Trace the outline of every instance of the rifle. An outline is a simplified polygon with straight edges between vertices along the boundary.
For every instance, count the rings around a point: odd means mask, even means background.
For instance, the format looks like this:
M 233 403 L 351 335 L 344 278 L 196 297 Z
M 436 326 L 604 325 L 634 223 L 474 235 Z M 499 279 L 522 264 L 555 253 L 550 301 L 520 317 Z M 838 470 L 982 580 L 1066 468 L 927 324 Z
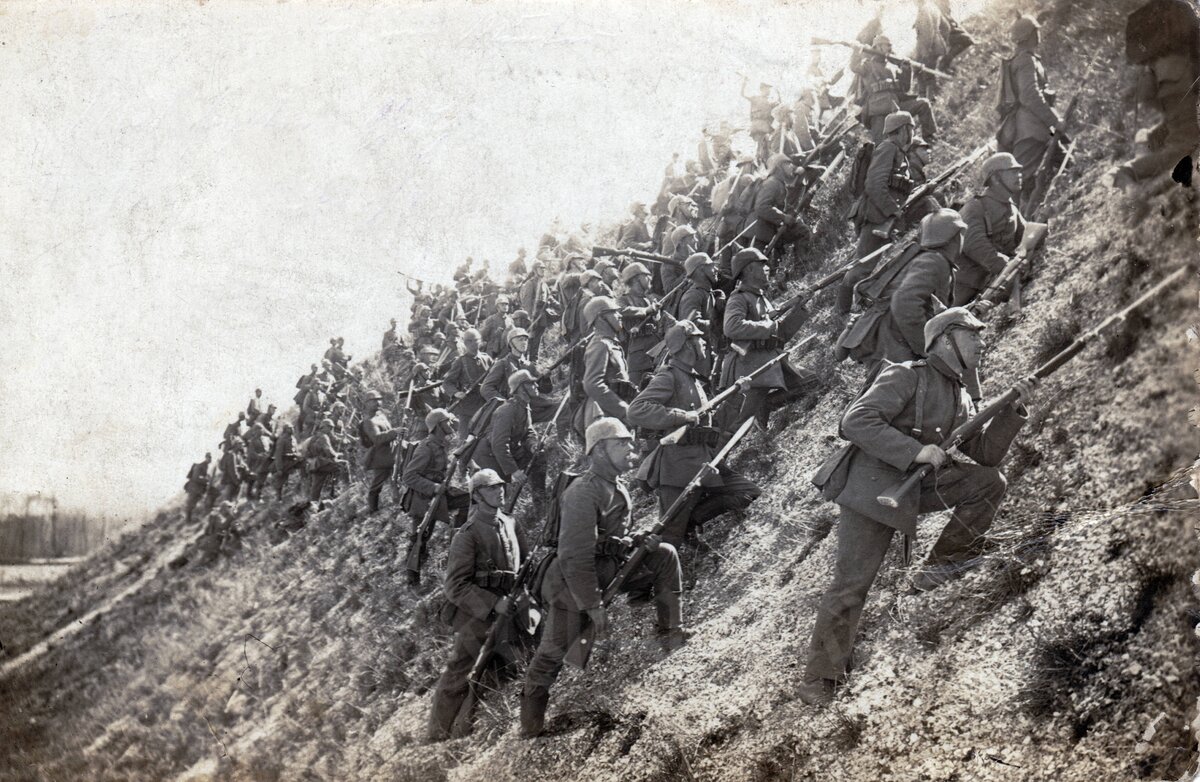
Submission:
M 1061 139 L 1065 134 L 1065 129 L 1072 121 L 1078 105 L 1080 95 L 1078 91 L 1072 98 L 1059 126 L 1060 133 L 1055 135 L 1053 145 L 1062 156 L 1062 160 L 1052 176 L 1047 178 L 1048 171 L 1044 165 L 1039 166 L 1036 177 L 1036 184 L 1031 194 L 1027 205 L 1030 218 L 1036 217 L 1040 211 L 1041 206 L 1045 203 L 1063 172 L 1069 164 L 1074 154 L 1076 146 L 1076 142 L 1073 138 L 1069 144 L 1064 144 Z M 1051 156 L 1048 149 L 1046 157 L 1047 161 Z
M 853 49 L 861 53 L 880 56 L 890 63 L 902 67 L 908 68 L 915 72 L 924 73 L 940 79 L 953 80 L 953 76 L 945 72 L 913 60 L 896 55 L 888 54 L 856 41 L 831 40 L 819 37 L 812 37 L 812 44 L 818 46 L 829 46 L 836 45 Z
M 485 371 L 468 387 L 462 397 L 455 400 L 446 408 L 447 412 L 452 412 L 468 397 L 479 387 L 488 373 Z M 436 386 L 441 386 L 440 382 L 436 384 Z
M 1172 273 L 1124 308 L 1108 317 L 1078 338 L 1052 358 L 1029 374 L 1028 379 L 1042 379 L 1052 374 L 1082 351 L 1091 342 L 1112 325 L 1123 321 L 1133 312 L 1155 297 L 1164 289 L 1181 279 L 1189 270 L 1185 266 Z M 951 432 L 949 436 L 940 446 L 945 451 L 958 446 L 982 430 L 986 424 L 1002 410 L 1018 398 L 1016 388 L 1009 388 L 1005 393 Z M 919 484 L 933 469 L 932 465 L 922 464 L 899 483 L 877 497 L 877 502 L 885 507 L 898 508 L 906 495 Z
M 959 175 L 979 158 L 993 149 L 993 142 L 989 141 L 953 164 L 936 177 L 918 186 L 906 199 L 898 215 L 893 216 L 879 228 L 873 230 L 874 235 L 881 238 L 889 238 L 897 220 L 905 215 L 913 206 L 926 197 L 931 195 L 950 180 Z
M 828 275 L 807 286 L 802 287 L 797 293 L 781 302 L 770 316 L 772 320 L 782 319 L 792 307 L 804 301 L 815 293 L 840 281 L 847 275 L 849 271 L 860 265 L 869 265 L 874 266 L 877 259 L 883 254 L 894 246 L 894 242 L 888 242 L 866 256 L 847 263 Z
M 568 347 L 561 356 L 544 371 L 539 374 L 543 375 L 548 374 L 569 361 L 574 353 L 586 344 L 592 335 L 590 333 L 581 337 Z
M 570 394 L 564 394 L 563 398 L 543 432 L 533 446 L 531 460 L 541 453 L 549 439 L 550 433 L 555 427 L 558 419 L 570 398 Z M 505 513 L 511 513 L 517 502 L 521 493 L 529 481 L 528 474 L 514 485 L 503 509 Z
M 1005 267 L 981 293 L 978 300 L 997 303 L 1001 300 L 1004 291 L 1011 283 L 1013 287 L 1011 297 L 1017 312 L 1020 308 L 1020 275 L 1030 255 L 1040 247 L 1048 232 L 1048 224 L 1031 222 L 1026 224 L 1021 244 Z
M 682 268 L 683 263 L 667 256 L 633 249 L 619 249 L 597 246 L 593 246 L 592 251 L 593 258 L 624 255 L 640 261 L 653 263 L 670 265 Z
M 410 382 L 402 414 L 405 420 L 404 424 L 404 428 L 396 451 L 391 479 L 394 485 L 399 480 L 403 459 L 404 443 L 408 438 L 413 417 L 410 408 L 414 392 L 415 377 Z
M 625 330 L 629 334 L 636 332 L 662 311 L 667 302 L 674 294 L 682 289 L 689 281 L 685 278 L 674 286 L 659 299 L 651 304 L 652 311 L 643 318 L 636 326 L 632 325 L 627 326 Z
M 440 504 L 445 497 L 462 453 L 477 440 L 474 435 L 469 435 L 462 444 L 451 453 L 443 480 L 438 486 L 420 523 L 414 530 L 406 558 L 406 568 L 412 583 L 419 583 L 420 573 L 425 557 L 427 543 L 432 534 L 436 520 L 435 515 Z
M 844 151 L 840 151 L 830 163 L 822 175 L 808 186 L 798 202 L 794 214 L 798 219 L 804 209 L 810 205 L 818 189 L 829 180 L 846 158 Z M 764 250 L 764 254 L 770 256 L 776 245 L 784 232 L 784 225 L 781 224 Z
M 744 422 L 720 451 L 701 467 L 679 496 L 646 534 L 641 536 L 641 540 L 602 592 L 602 606 L 607 608 L 626 581 L 641 564 L 650 550 L 646 538 L 660 535 L 668 522 L 683 509 L 691 494 L 697 490 L 705 477 L 717 471 L 719 465 L 753 425 L 755 419 L 751 418 Z M 594 626 L 589 623 L 566 655 L 566 661 L 582 669 L 586 666 L 595 638 Z
M 739 383 L 753 379 L 784 359 L 794 350 L 803 346 L 815 339 L 818 335 L 812 334 L 794 345 L 787 346 L 777 355 L 744 377 L 740 378 L 699 407 L 696 412 L 702 415 L 714 410 L 734 394 L 739 392 Z M 659 445 L 676 445 L 692 424 L 685 424 L 670 432 L 659 440 Z
M 734 237 L 724 245 L 716 249 L 713 256 L 715 258 L 721 256 L 725 249 L 726 249 L 735 243 L 751 229 L 757 224 L 758 220 L 756 218 L 750 222 Z

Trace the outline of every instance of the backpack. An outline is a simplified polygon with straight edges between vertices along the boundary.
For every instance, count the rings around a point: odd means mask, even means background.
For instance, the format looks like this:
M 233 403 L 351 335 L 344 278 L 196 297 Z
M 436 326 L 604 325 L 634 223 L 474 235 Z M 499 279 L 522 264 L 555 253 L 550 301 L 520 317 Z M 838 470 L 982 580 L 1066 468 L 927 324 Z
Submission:
M 865 278 L 855 286 L 855 293 L 868 304 L 882 300 L 893 284 L 903 273 L 911 262 L 922 250 L 918 242 L 912 240 L 907 246 L 881 263 Z
M 875 144 L 870 141 L 864 141 L 856 153 L 849 173 L 848 182 L 851 196 L 857 197 L 865 194 L 865 183 L 875 148 Z
M 765 181 L 765 176 L 755 176 L 751 175 L 747 183 L 737 192 L 731 196 L 732 202 L 730 205 L 732 210 L 740 214 L 748 215 L 753 209 L 757 193 L 763 181 Z
M 566 489 L 577 479 L 581 477 L 582 473 L 563 470 L 557 477 L 553 486 L 552 497 L 545 524 L 541 533 L 540 545 L 553 549 L 557 549 L 557 543 L 561 521 L 561 500 Z

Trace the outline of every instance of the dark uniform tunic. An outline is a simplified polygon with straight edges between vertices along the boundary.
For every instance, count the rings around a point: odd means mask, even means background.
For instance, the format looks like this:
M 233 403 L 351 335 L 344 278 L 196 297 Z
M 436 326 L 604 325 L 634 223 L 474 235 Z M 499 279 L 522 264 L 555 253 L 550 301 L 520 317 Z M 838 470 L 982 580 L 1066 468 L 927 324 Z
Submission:
M 442 617 L 455 629 L 455 638 L 446 667 L 438 681 L 433 697 L 428 733 L 431 740 L 447 738 L 469 690 L 469 675 L 496 617 L 494 607 L 512 588 L 516 573 L 529 553 L 529 547 L 523 531 L 512 517 L 476 501 L 472 507 L 467 521 L 454 535 L 450 545 L 443 588 L 447 604 Z M 495 654 L 510 663 L 513 657 L 509 642 L 497 643 Z M 507 641 L 510 633 L 503 633 L 502 641 Z
M 1019 246 L 1025 230 L 1025 221 L 1011 196 L 999 184 L 991 184 L 985 192 L 972 198 L 960 212 L 967 225 L 963 252 L 957 263 L 953 293 L 953 306 L 964 306 L 974 300 L 978 295 L 1005 266 Z
M 448 443 L 440 436 L 429 436 L 420 442 L 414 449 L 403 471 L 403 481 L 407 490 L 402 502 L 404 507 L 416 526 L 421 522 L 440 484 L 446 480 L 449 457 Z M 447 522 L 451 519 L 450 510 L 456 511 L 456 527 L 464 521 L 469 503 L 469 493 L 450 485 L 434 513 L 434 518 L 439 521 Z
M 568 649 L 584 630 L 587 610 L 602 606 L 602 591 L 612 580 L 626 557 L 625 548 L 616 540 L 629 534 L 632 502 L 620 476 L 599 474 L 593 467 L 571 483 L 561 496 L 561 518 L 555 558 L 547 569 L 541 593 L 547 612 L 545 629 L 540 644 L 527 670 L 524 691 L 528 697 L 546 697 L 561 668 Z M 681 627 L 681 601 L 682 581 L 678 555 L 673 546 L 664 543 L 644 558 L 642 567 L 624 584 L 623 592 L 653 588 L 659 628 L 674 629 Z
M 588 402 L 582 407 L 582 431 L 598 418 L 605 416 L 614 417 L 624 421 L 627 414 L 628 404 L 626 400 L 632 398 L 628 367 L 622 347 L 614 337 L 596 333 L 592 335 L 584 351 L 583 390 Z
M 936 357 L 929 360 L 886 365 L 869 389 L 848 408 L 840 424 L 843 437 L 856 447 L 849 452 L 843 486 L 836 492 L 836 502 L 841 505 L 837 559 L 832 583 L 821 601 L 808 655 L 806 679 L 837 679 L 844 675 L 867 594 L 886 553 L 895 529 L 915 536 L 917 515 L 952 508 L 954 513 L 933 548 L 927 564 L 952 563 L 972 556 L 989 528 L 1005 492 L 1005 480 L 997 468 L 1027 416 L 1023 408 L 1009 406 L 978 434 L 958 447 L 977 464 L 953 461 L 931 475 L 894 510 L 880 505 L 875 498 L 902 480 L 924 444 L 941 444 L 952 430 L 975 412 L 960 375 Z M 918 400 L 923 400 L 918 424 Z
M 456 358 L 451 364 L 442 382 L 442 392 L 447 399 L 453 399 L 456 393 L 470 391 L 461 400 L 453 402 L 454 407 L 453 411 L 459 420 L 459 435 L 465 436 L 470 419 L 484 404 L 485 398 L 482 392 L 482 381 L 494 364 L 492 357 L 481 351 L 473 356 L 464 354 Z
M 697 410 L 707 401 L 702 384 L 705 379 L 690 368 L 671 360 L 656 371 L 647 387 L 632 402 L 629 409 L 629 424 L 655 431 L 659 437 L 684 424 L 686 412 Z M 676 501 L 686 486 L 717 451 L 719 432 L 710 425 L 691 427 L 677 445 L 659 445 L 639 467 L 638 477 L 658 493 L 660 517 Z M 663 540 L 676 546 L 681 545 L 690 524 L 701 525 L 727 511 L 745 508 L 762 493 L 760 488 L 722 463 L 717 474 L 708 474 L 683 508 L 669 520 L 663 531 Z
M 529 405 L 513 400 L 507 400 L 496 409 L 486 432 L 481 438 L 472 458 L 479 467 L 493 469 L 507 482 L 516 471 L 528 467 L 533 455 L 533 444 L 532 417 Z
M 618 297 L 618 303 L 621 307 L 622 317 L 626 327 L 626 350 L 629 379 L 635 388 L 640 387 L 642 380 L 654 367 L 655 361 L 648 351 L 658 343 L 661 337 L 659 326 L 660 318 L 651 298 L 645 295 L 627 292 Z
M 371 512 L 378 510 L 380 494 L 384 485 L 391 476 L 395 465 L 395 455 L 394 444 L 399 432 L 393 428 L 385 413 L 381 409 L 360 424 L 360 433 L 365 442 L 370 443 L 364 461 L 364 467 L 370 474 L 370 481 L 368 493 L 368 507 Z

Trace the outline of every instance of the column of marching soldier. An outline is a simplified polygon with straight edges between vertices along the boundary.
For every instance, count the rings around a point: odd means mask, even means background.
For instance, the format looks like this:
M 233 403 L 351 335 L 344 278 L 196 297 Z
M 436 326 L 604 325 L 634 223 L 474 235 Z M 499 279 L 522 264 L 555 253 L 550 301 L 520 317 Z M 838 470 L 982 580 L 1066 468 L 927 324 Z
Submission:
M 261 411 L 261 391 L 225 433 L 219 477 L 211 477 L 208 455 L 187 476 L 187 513 L 203 499 L 228 498 L 209 527 L 228 531 L 241 485 L 256 499 L 273 471 L 280 499 L 294 470 L 309 475 L 311 504 L 349 470 L 341 454 L 359 440 L 369 481 L 368 512 L 378 512 L 384 486 L 404 486 L 400 504 L 413 523 L 404 565 L 411 584 L 419 584 L 428 542 L 438 521 L 453 527 L 443 586 L 454 643 L 433 699 L 428 736 L 435 741 L 467 731 L 484 683 L 519 656 L 516 637 L 542 629 L 520 696 L 520 731 L 526 737 L 541 733 L 552 684 L 566 659 L 583 667 L 591 646 L 608 635 L 607 607 L 617 592 L 655 604 L 654 627 L 668 653 L 686 643 L 680 554 L 702 546 L 706 522 L 750 506 L 761 489 L 729 466 L 726 456 L 754 422 L 765 428 L 774 412 L 820 390 L 823 378 L 789 360 L 816 291 L 837 284 L 837 310 L 849 318 L 834 350 L 866 366 L 866 384 L 840 420 L 845 446 L 820 467 L 812 482 L 841 508 L 835 571 L 820 603 L 799 696 L 808 704 L 828 704 L 846 673 L 865 598 L 896 531 L 912 539 L 919 515 L 949 508 L 949 519 L 912 581 L 917 591 L 935 588 L 975 566 L 1006 487 L 998 466 L 1027 415 L 1026 405 L 1042 372 L 1027 376 L 978 416 L 978 370 L 987 313 L 1018 290 L 1046 227 L 1024 217 L 1037 210 L 1072 149 L 1037 54 L 1039 22 L 1023 15 L 1010 28 L 1015 54 L 1001 63 L 999 153 L 984 145 L 932 178 L 927 168 L 937 130 L 930 100 L 951 59 L 972 43 L 939 2 L 918 4 L 918 61 L 894 57 L 877 15 L 851 46 L 857 120 L 868 132 L 849 177 L 854 203 L 849 216 L 858 233 L 855 261 L 777 305 L 768 297 L 812 233 L 800 213 L 848 152 L 847 132 L 856 124 L 824 87 L 804 91 L 794 113 L 772 101 L 768 84 L 750 102 L 754 153 L 734 157 L 730 126 L 705 135 L 698 162 L 669 166 L 651 230 L 645 205 L 635 204 L 612 249 L 587 246 L 588 236 L 545 235 L 531 264 L 521 250 L 503 287 L 466 259 L 449 287 L 408 279 L 414 305 L 406 339 L 393 320 L 383 339 L 383 361 L 394 370 L 403 429 L 393 428 L 378 392 L 367 390 L 335 338 L 323 361 L 297 382 L 298 422 L 278 427 L 273 406 Z M 584 444 L 581 468 L 562 472 L 547 493 L 544 450 L 551 428 Z M 658 524 L 632 535 L 632 501 L 623 476 L 637 463 L 636 483 L 658 497 Z M 947 207 L 949 182 L 982 158 L 977 190 L 958 210 Z M 539 368 L 538 353 L 555 325 L 566 347 L 556 363 Z M 513 519 L 512 510 L 528 485 L 540 534 Z M 882 492 L 907 478 L 910 489 L 885 504 Z

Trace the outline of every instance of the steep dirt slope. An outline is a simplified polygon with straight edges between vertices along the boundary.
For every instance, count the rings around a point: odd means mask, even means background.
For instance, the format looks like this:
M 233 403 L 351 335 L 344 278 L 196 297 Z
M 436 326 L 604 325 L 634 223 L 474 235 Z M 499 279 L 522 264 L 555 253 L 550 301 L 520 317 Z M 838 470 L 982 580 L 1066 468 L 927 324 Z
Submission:
M 523 779 L 1096 780 L 1179 777 L 1195 764 L 1189 724 L 1200 686 L 1193 668 L 1195 611 L 1189 579 L 1198 558 L 1195 493 L 1182 477 L 1198 450 L 1187 412 L 1195 403 L 1195 350 L 1186 342 L 1195 285 L 1190 283 L 1098 343 L 1046 384 L 1006 466 L 1010 489 L 986 566 L 931 594 L 910 595 L 897 548 L 889 556 L 865 614 L 854 674 L 831 709 L 816 711 L 794 699 L 808 634 L 834 559 L 836 509 L 815 495 L 807 476 L 835 446 L 836 420 L 861 383 L 861 372 L 814 348 L 799 358 L 829 378 L 829 387 L 811 409 L 796 408 L 768 434 L 756 434 L 735 462 L 767 488 L 751 512 L 708 531 L 717 553 L 699 558 L 687 609 L 698 636 L 668 658 L 647 638 L 653 609 L 616 607 L 617 649 L 585 673 L 566 671 L 553 695 L 549 737 L 523 743 L 514 733 L 516 682 L 488 699 L 473 738 L 432 746 L 420 744 L 432 686 L 449 644 L 432 585 L 417 601 L 395 575 L 408 523 L 387 513 L 363 519 L 360 486 L 289 538 L 273 531 L 282 509 L 265 503 L 244 513 L 245 549 L 209 567 L 164 568 L 139 590 L 57 646 L 0 680 L 0 777 L 16 779 Z M 1127 2 L 1088 8 L 1063 2 L 1046 25 L 1046 66 L 1064 98 L 1081 89 L 1080 159 L 1054 202 L 1051 241 L 1020 315 L 994 315 L 984 384 L 990 394 L 1194 254 L 1195 205 L 1175 190 L 1127 200 L 1098 188 L 1099 173 L 1130 149 L 1123 145 L 1119 28 Z M 145 571 L 165 549 L 192 533 L 173 510 L 95 559 L 60 586 L 0 612 L 1 665 Z M 1008 4 L 970 22 L 981 42 L 964 57 L 940 107 L 948 150 L 966 151 L 989 137 L 997 57 Z M 813 278 L 846 258 L 845 235 L 828 234 L 808 256 Z M 811 327 L 831 336 L 837 331 L 824 297 L 815 307 Z M 945 517 L 924 519 L 915 559 L 918 563 Z

